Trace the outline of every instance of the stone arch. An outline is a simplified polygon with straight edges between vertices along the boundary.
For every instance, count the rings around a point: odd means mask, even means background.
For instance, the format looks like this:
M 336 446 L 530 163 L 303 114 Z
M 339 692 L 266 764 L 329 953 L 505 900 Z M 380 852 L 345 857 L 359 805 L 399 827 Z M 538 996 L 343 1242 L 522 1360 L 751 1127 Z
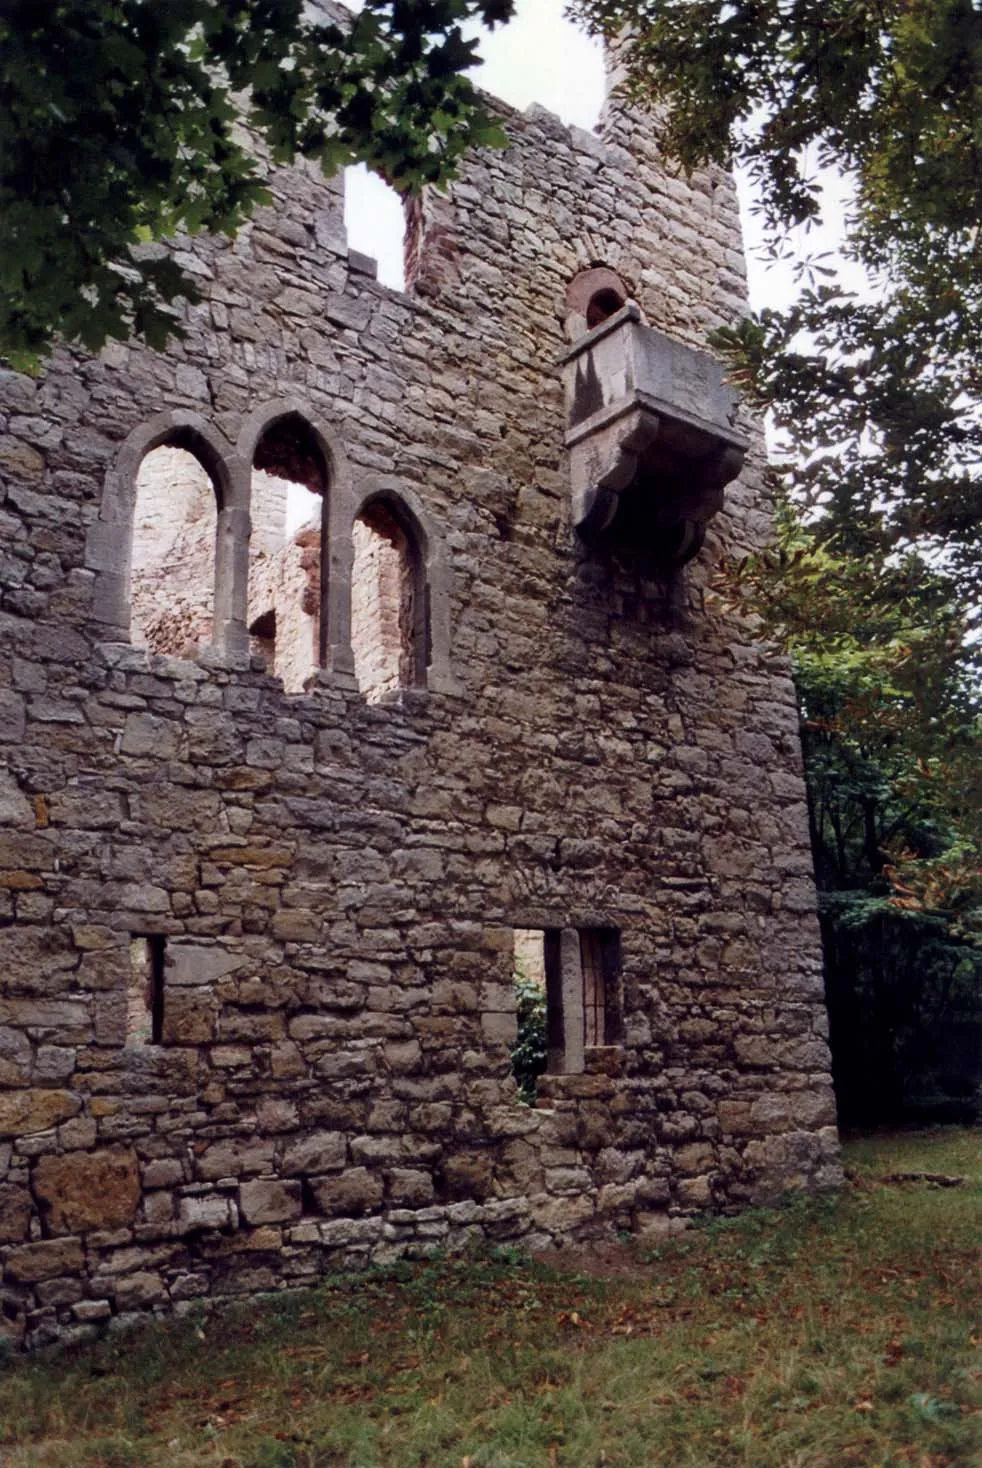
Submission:
M 346 456 L 339 436 L 311 411 L 309 403 L 297 396 L 284 396 L 261 405 L 243 418 L 237 438 L 236 447 L 238 458 L 247 465 L 252 464 L 259 441 L 279 420 L 294 417 L 302 420 L 317 443 L 324 459 L 331 492 L 343 491 L 348 486 L 349 474 Z
M 565 293 L 565 328 L 568 339 L 573 341 L 600 325 L 625 305 L 631 297 L 629 289 L 622 276 L 606 265 L 595 264 L 578 272 L 570 282 Z
M 452 672 L 450 652 L 451 602 L 451 576 L 443 541 L 417 495 L 394 476 L 365 476 L 338 514 L 333 534 L 336 554 L 331 563 L 337 577 L 337 599 L 342 608 L 335 629 L 335 664 L 354 674 L 355 664 L 352 643 L 352 576 L 355 559 L 355 522 L 382 515 L 400 530 L 405 539 L 414 587 L 412 618 L 412 670 L 406 686 L 453 694 L 462 691 Z
M 243 419 L 237 440 L 237 458 L 246 466 L 247 492 L 250 520 L 255 519 L 257 508 L 253 503 L 253 472 L 261 445 L 279 427 L 293 420 L 313 447 L 319 460 L 320 482 L 316 489 L 322 500 L 319 524 L 319 546 L 308 553 L 316 555 L 317 634 L 311 664 L 336 672 L 351 673 L 353 667 L 348 640 L 339 646 L 336 628 L 344 619 L 344 600 L 339 588 L 338 553 L 338 525 L 346 520 L 352 492 L 349 467 L 340 437 L 311 412 L 308 403 L 296 396 L 286 396 L 263 404 Z M 293 471 L 303 476 L 296 482 L 310 484 L 310 476 L 301 469 L 286 472 L 283 465 L 279 471 L 288 481 Z
M 236 651 L 245 645 L 244 624 L 245 601 L 244 554 L 239 551 L 248 542 L 247 479 L 228 441 L 215 426 L 194 411 L 175 409 L 159 413 L 132 431 L 125 440 L 105 479 L 99 516 L 88 529 L 85 557 L 85 567 L 94 573 L 92 617 L 98 635 L 108 640 L 129 641 L 131 624 L 131 572 L 138 471 L 147 454 L 164 446 L 183 449 L 197 459 L 208 475 L 215 492 L 217 509 L 213 625 L 213 642 L 221 651 Z

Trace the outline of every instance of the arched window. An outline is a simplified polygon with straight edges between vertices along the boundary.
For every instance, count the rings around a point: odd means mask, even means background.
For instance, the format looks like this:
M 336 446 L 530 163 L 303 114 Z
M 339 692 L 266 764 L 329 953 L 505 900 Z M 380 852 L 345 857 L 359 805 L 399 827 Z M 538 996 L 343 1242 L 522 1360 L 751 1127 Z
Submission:
M 566 332 L 571 342 L 606 321 L 626 304 L 630 294 L 623 280 L 607 266 L 597 265 L 578 273 L 570 283 L 566 292 Z
M 252 649 L 266 657 L 267 670 L 282 678 L 285 691 L 300 692 L 309 676 L 323 663 L 322 589 L 328 480 L 327 460 L 315 432 L 299 412 L 287 412 L 266 426 L 255 447 L 252 470 L 248 622 Z
M 215 483 L 199 457 L 190 448 L 172 440 L 156 446 L 144 455 L 136 475 L 130 566 L 130 625 L 132 642 L 158 652 L 187 657 L 213 639 L 218 505 Z
M 428 620 L 424 554 L 421 533 L 405 506 L 392 497 L 375 498 L 366 503 L 352 525 L 353 557 L 351 577 L 351 641 L 356 679 L 362 692 L 371 703 L 401 688 L 425 687 L 428 660 Z

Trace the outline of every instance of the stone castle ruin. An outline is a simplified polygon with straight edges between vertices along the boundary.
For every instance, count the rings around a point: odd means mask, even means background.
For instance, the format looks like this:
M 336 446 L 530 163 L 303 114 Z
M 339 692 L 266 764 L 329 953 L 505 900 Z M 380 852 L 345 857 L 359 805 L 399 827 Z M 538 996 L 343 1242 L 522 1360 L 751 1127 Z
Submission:
M 718 555 L 759 546 L 769 533 L 760 427 L 746 421 L 704 344 L 708 330 L 743 313 L 744 275 L 734 186 L 714 168 L 685 181 L 663 166 L 646 119 L 611 104 L 598 136 L 565 127 L 545 111 L 503 112 L 511 147 L 472 155 L 457 183 L 408 207 L 406 293 L 380 286 L 372 261 L 346 248 L 341 184 L 303 165 L 270 173 L 273 199 L 236 238 L 182 241 L 178 255 L 203 292 L 167 351 L 113 344 L 96 357 L 61 348 L 39 379 L 0 377 L 0 742 L 0 1312 L 6 1333 L 29 1344 L 84 1338 L 142 1312 L 313 1283 L 326 1271 L 488 1241 L 534 1249 L 633 1231 L 655 1237 L 691 1217 L 838 1181 L 837 1141 L 794 697 L 787 668 L 711 590 Z M 513 1074 L 516 948 L 546 988 L 549 1064 L 535 1107 L 519 1104 Z

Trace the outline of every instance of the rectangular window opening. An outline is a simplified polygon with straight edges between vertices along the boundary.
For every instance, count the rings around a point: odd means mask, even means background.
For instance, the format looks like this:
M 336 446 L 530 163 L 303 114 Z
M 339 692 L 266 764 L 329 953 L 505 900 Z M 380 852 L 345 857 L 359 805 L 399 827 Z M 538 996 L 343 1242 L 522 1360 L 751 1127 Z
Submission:
M 584 1022 L 584 1044 L 586 1048 L 609 1046 L 622 1043 L 622 1021 L 619 986 L 620 966 L 620 933 L 615 928 L 589 928 L 580 931 L 580 954 L 583 988 Z
M 613 927 L 592 927 L 580 929 L 514 929 L 514 965 L 519 1036 L 513 1054 L 513 1067 L 523 1100 L 534 1094 L 535 1078 L 540 1074 L 577 1074 L 587 1069 L 588 1050 L 619 1045 L 624 1041 L 620 984 L 621 958 L 620 931 Z
M 164 977 L 166 940 L 163 934 L 133 935 L 130 944 L 130 980 L 127 996 L 127 1018 L 126 1045 L 132 1047 L 162 1044 L 164 1009 Z

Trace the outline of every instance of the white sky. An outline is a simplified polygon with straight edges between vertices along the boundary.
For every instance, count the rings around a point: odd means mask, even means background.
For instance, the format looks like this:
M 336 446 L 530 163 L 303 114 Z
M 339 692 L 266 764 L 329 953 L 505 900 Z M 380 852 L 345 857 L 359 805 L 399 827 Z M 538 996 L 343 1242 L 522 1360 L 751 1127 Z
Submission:
M 518 0 L 516 17 L 509 24 L 483 36 L 481 50 L 484 61 L 472 74 L 480 86 L 521 110 L 536 101 L 569 123 L 590 129 L 596 125 L 604 97 L 604 70 L 600 45 L 572 24 L 563 14 L 564 0 Z M 403 286 L 402 257 L 403 218 L 401 205 L 394 192 L 362 167 L 348 170 L 346 216 L 350 246 L 378 259 L 380 280 L 399 289 Z M 826 192 L 827 224 L 791 240 L 790 261 L 768 265 L 753 256 L 761 236 L 752 213 L 752 199 L 745 180 L 739 181 L 749 269 L 751 303 L 754 307 L 787 305 L 796 292 L 793 262 L 834 248 L 841 235 L 842 187 L 832 178 Z M 847 277 L 857 284 L 854 272 Z

